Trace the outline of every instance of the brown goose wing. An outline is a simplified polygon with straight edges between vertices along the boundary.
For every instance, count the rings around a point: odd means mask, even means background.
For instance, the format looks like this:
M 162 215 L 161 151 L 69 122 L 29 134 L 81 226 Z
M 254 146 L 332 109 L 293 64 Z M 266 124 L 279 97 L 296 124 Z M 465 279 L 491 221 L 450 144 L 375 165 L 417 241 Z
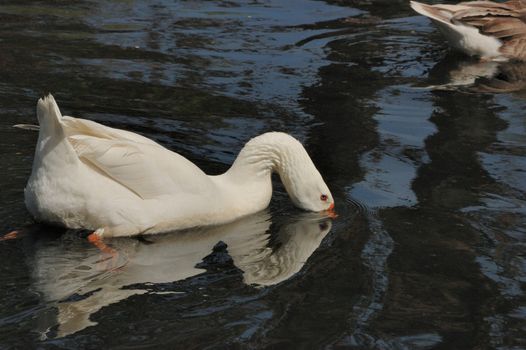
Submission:
M 505 57 L 523 60 L 526 60 L 526 0 L 512 0 L 504 3 L 497 3 L 486 1 L 476 1 L 460 3 L 459 5 L 463 5 L 461 9 L 455 12 L 451 20 L 454 23 L 460 23 L 478 28 L 481 33 L 490 36 L 500 39 L 503 43 L 500 50 Z
M 526 61 L 526 35 L 521 35 L 523 36 L 518 37 L 505 41 L 500 50 L 504 56 L 522 61 Z

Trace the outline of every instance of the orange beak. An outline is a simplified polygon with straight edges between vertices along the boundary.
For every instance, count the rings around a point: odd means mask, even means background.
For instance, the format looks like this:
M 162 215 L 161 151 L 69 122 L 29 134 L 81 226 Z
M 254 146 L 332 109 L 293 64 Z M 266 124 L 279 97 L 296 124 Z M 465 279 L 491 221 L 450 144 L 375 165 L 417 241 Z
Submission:
M 334 209 L 334 203 L 331 203 L 329 207 L 326 211 L 328 217 L 332 219 L 334 219 L 338 217 Z

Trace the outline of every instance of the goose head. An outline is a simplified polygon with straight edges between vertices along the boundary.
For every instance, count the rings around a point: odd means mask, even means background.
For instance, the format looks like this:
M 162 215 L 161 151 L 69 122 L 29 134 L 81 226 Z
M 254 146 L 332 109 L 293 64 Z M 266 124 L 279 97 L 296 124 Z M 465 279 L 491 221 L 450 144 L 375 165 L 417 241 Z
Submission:
M 294 205 L 304 210 L 316 212 L 325 211 L 332 211 L 334 207 L 334 200 L 330 191 L 319 172 L 309 157 L 308 160 L 298 164 L 296 168 L 292 169 L 287 172 L 278 170 L 282 181 Z

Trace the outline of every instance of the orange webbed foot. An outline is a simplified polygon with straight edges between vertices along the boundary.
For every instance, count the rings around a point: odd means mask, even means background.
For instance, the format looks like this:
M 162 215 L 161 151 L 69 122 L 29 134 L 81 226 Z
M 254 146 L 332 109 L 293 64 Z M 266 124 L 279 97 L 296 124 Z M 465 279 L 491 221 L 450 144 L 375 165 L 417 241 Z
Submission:
M 104 229 L 98 229 L 87 237 L 88 241 L 100 250 L 102 254 L 100 259 L 97 263 L 98 270 L 108 271 L 112 271 L 116 270 L 121 267 L 117 264 L 120 256 L 119 252 L 113 248 L 104 243 L 102 238 Z
M 0 241 L 4 241 L 17 239 L 21 237 L 22 235 L 22 231 L 14 230 L 0 237 Z

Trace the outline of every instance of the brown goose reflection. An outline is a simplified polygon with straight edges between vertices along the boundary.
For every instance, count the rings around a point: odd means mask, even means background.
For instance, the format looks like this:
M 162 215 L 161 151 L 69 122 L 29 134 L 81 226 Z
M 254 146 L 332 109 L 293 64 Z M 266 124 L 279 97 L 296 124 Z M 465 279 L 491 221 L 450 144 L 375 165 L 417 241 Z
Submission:
M 259 286 L 269 286 L 285 281 L 299 271 L 331 229 L 331 220 L 318 213 L 304 213 L 290 219 L 278 229 L 277 234 L 272 234 L 272 248 L 270 244 L 271 234 L 269 230 L 272 223 L 269 211 L 263 211 L 226 225 L 196 229 L 164 235 L 149 236 L 147 241 L 132 239 L 115 239 L 109 242 L 119 253 L 119 258 L 109 271 L 105 269 L 107 263 L 95 249 L 86 249 L 85 243 L 77 239 L 63 240 L 59 243 L 46 242 L 36 250 L 33 263 L 35 286 L 42 294 L 46 302 L 57 308 L 58 314 L 56 318 L 47 316 L 40 319 L 39 328 L 45 338 L 47 330 L 58 324 L 57 336 L 62 337 L 76 332 L 96 323 L 90 320 L 90 316 L 105 306 L 118 302 L 134 295 L 147 293 L 148 284 L 179 281 L 205 272 L 199 265 L 220 241 L 224 242 L 235 266 L 243 272 L 244 283 Z M 134 289 L 122 289 L 132 284 Z
M 516 92 L 516 96 L 524 96 L 524 91 L 526 88 L 526 63 L 522 62 L 508 62 L 506 63 L 501 63 L 498 68 L 497 73 L 490 77 L 481 77 L 476 80 L 474 85 L 470 90 L 478 92 L 503 93 Z
M 496 62 L 492 61 L 486 62 L 472 60 L 460 59 L 455 55 L 448 55 L 447 57 L 432 68 L 429 74 L 429 82 L 437 83 L 426 87 L 435 90 L 458 90 L 479 93 L 514 93 L 518 92 L 519 97 L 524 94 L 519 93 L 526 89 L 526 62 Z

